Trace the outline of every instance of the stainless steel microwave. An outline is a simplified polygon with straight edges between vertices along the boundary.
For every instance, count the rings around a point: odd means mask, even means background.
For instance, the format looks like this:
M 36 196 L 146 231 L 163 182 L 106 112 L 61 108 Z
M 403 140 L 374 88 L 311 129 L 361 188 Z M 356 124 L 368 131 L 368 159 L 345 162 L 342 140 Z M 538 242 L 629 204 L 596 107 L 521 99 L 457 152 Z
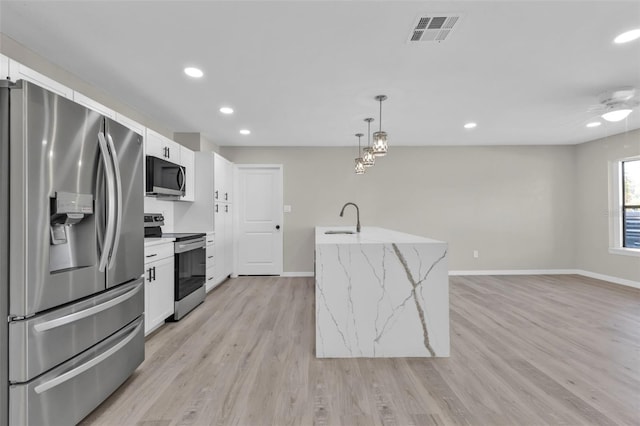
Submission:
M 185 196 L 186 172 L 184 167 L 174 163 L 152 156 L 146 156 L 146 188 L 145 190 L 147 195 L 164 196 Z

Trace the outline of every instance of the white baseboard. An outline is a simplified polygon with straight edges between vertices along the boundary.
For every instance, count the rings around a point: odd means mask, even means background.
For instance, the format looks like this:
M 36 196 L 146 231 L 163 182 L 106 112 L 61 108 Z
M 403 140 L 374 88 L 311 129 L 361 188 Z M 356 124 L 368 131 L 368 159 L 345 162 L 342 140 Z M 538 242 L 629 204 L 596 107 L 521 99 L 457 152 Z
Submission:
M 640 289 L 640 282 L 601 274 L 589 271 L 576 269 L 537 269 L 533 270 L 454 270 L 448 272 L 450 276 L 490 275 L 565 275 L 569 274 L 576 275 L 580 275 L 609 282 L 634 288 Z M 279 276 L 286 277 L 314 277 L 314 272 L 284 272 Z
M 640 282 L 621 278 L 610 276 L 589 271 L 581 270 L 576 270 L 577 274 L 592 278 L 598 279 L 634 288 L 640 289 Z
M 449 271 L 450 276 L 483 275 L 563 275 L 567 274 L 580 275 L 630 287 L 640 289 L 640 282 L 606 275 L 584 270 L 574 269 L 554 269 L 550 270 L 467 270 Z
M 574 274 L 578 274 L 577 270 L 565 269 L 551 269 L 549 270 L 467 270 L 449 271 L 449 276 L 481 275 L 553 275 Z
M 284 272 L 279 276 L 284 277 L 313 277 L 315 273 L 311 272 Z

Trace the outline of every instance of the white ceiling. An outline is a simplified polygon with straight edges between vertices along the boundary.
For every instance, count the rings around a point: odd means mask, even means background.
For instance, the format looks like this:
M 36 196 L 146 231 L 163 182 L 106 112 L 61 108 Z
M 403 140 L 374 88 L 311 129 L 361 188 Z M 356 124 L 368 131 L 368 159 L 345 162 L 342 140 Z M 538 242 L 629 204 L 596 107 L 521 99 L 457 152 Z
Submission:
M 198 132 L 222 146 L 343 146 L 357 143 L 354 134 L 366 130 L 365 117 L 379 117 L 375 95 L 386 94 L 389 98 L 383 105 L 383 127 L 390 135 L 390 147 L 400 145 L 574 144 L 640 127 L 640 107 L 625 121 L 588 130 L 584 125 L 595 116 L 589 110 L 601 92 L 623 86 L 640 87 L 640 40 L 623 45 L 613 45 L 613 37 L 626 30 L 640 27 L 640 1 L 332 1 L 42 1 L 0 1 L 0 31 L 53 62 L 177 132 Z M 444 43 L 406 43 L 419 14 L 459 13 L 461 20 Z M 182 69 L 190 64 L 204 69 L 205 77 L 197 81 L 184 76 Z M 217 110 L 225 104 L 235 108 L 234 116 L 222 116 Z M 462 125 L 470 120 L 479 123 L 475 130 L 465 130 Z M 242 127 L 252 130 L 250 137 L 237 134 Z

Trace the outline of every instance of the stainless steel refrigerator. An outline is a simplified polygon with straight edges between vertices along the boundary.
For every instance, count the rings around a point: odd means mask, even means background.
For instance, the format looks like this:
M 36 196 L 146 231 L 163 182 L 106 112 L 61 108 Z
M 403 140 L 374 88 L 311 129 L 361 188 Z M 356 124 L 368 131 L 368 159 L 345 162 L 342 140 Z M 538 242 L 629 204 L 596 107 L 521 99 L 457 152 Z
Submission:
M 144 359 L 143 204 L 142 136 L 95 112 L 28 82 L 0 81 L 0 318 L 7 318 L 0 327 L 0 424 L 21 425 L 70 425 L 79 422 L 124 382 Z

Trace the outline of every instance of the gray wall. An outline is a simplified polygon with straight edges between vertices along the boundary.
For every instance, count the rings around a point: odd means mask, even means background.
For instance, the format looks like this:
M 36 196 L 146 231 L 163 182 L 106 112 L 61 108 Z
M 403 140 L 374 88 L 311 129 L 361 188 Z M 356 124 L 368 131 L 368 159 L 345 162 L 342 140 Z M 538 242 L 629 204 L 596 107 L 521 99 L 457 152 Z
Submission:
M 565 269 L 574 266 L 573 196 L 575 170 L 573 146 L 434 147 L 392 147 L 388 156 L 378 160 L 378 164 L 365 175 L 357 176 L 353 173 L 353 160 L 356 150 L 349 148 L 221 148 L 221 154 L 236 163 L 278 163 L 284 165 L 284 203 L 292 206 L 292 213 L 285 213 L 284 232 L 284 270 L 290 272 L 313 271 L 313 227 L 317 225 L 355 225 L 355 211 L 348 211 L 343 219 L 337 215 L 345 202 L 352 201 L 360 205 L 362 225 L 385 227 L 447 241 L 450 246 L 450 270 L 531 269 Z M 473 258 L 473 250 L 479 250 L 479 258 Z
M 352 172 L 354 149 L 339 148 L 220 148 L 197 133 L 177 133 L 145 115 L 43 58 L 0 32 L 0 52 L 40 72 L 169 137 L 173 137 L 195 150 L 200 136 L 200 150 L 217 151 L 237 163 L 279 163 L 284 165 L 285 183 L 285 204 L 292 204 L 292 213 L 285 213 L 285 272 L 307 272 L 313 269 L 313 226 L 354 224 L 353 212 L 349 211 L 346 218 L 338 218 L 338 211 L 345 201 L 354 201 L 361 205 L 363 224 L 382 226 L 449 241 L 451 254 L 450 268 L 455 270 L 520 269 L 579 269 L 636 281 L 640 279 L 640 260 L 635 257 L 608 254 L 608 164 L 610 160 L 640 154 L 640 130 L 575 146 L 475 147 L 442 147 L 402 148 L 391 146 L 390 154 L 365 176 L 355 176 Z M 479 259 L 473 259 L 472 250 L 479 250 Z
M 608 169 L 610 161 L 640 155 L 640 130 L 621 134 L 575 146 L 576 168 L 576 243 L 575 248 L 576 268 L 635 281 L 640 281 L 640 257 L 634 257 L 609 253 L 609 174 Z

